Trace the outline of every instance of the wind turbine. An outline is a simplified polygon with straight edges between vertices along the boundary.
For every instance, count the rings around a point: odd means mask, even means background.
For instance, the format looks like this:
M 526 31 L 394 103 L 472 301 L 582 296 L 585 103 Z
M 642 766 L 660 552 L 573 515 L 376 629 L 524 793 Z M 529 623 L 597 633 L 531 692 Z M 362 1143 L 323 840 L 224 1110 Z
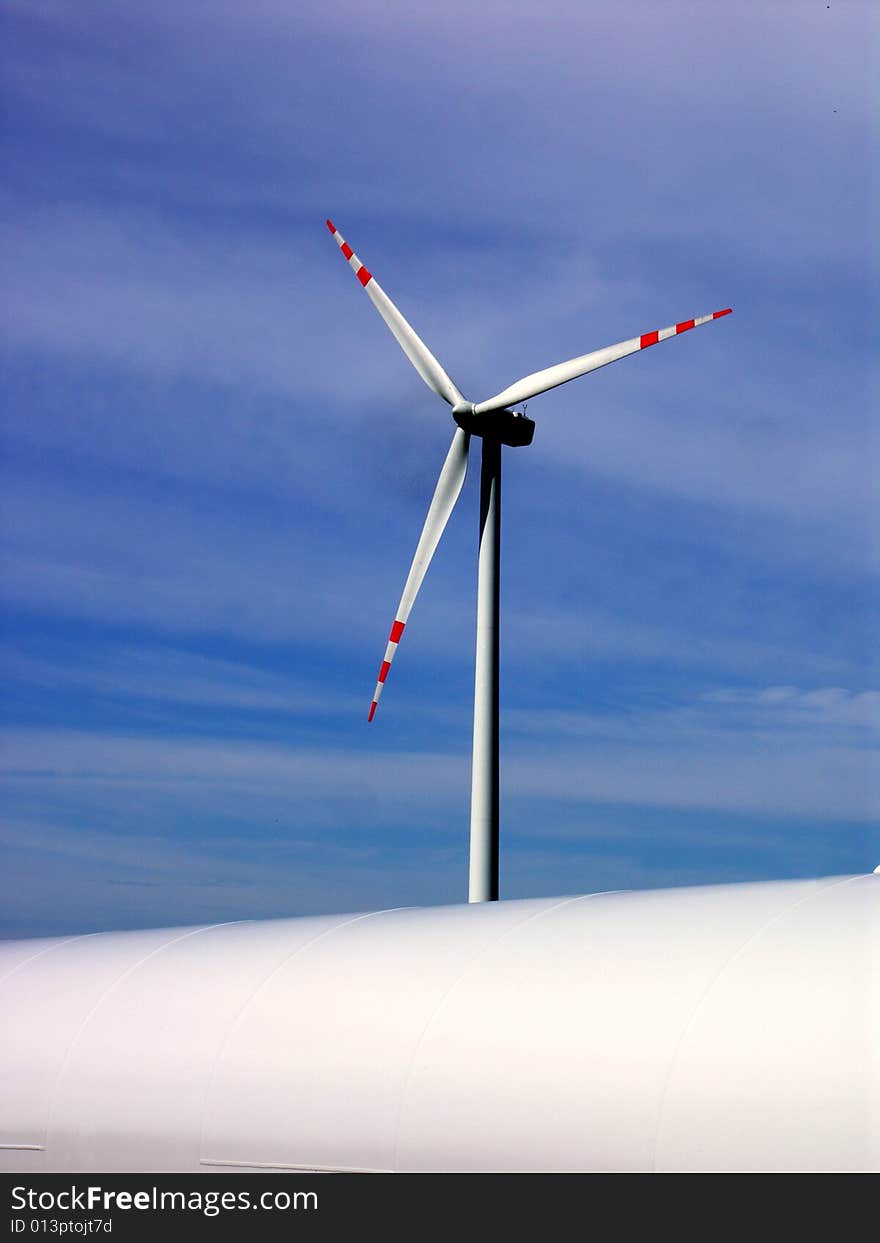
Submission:
M 497 901 L 499 894 L 499 649 L 501 446 L 529 446 L 534 436 L 534 422 L 511 407 L 626 356 L 731 313 L 731 308 L 680 322 L 574 358 L 523 377 L 495 395 L 477 403 L 466 400 L 451 378 L 328 218 L 327 226 L 362 286 L 426 385 L 449 404 L 457 427 L 436 486 L 394 620 L 367 719 L 372 721 L 392 662 L 423 579 L 462 488 L 465 478 L 471 436 L 482 438 L 481 481 L 469 872 L 469 902 Z

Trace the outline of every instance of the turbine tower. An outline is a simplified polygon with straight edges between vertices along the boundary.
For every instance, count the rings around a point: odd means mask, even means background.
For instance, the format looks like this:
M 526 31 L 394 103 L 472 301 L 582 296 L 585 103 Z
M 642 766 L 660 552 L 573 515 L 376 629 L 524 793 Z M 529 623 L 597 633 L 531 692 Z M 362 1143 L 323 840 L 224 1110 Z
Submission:
M 471 436 L 482 438 L 481 478 L 469 874 L 469 902 L 493 901 L 499 898 L 499 649 L 501 448 L 530 445 L 534 434 L 534 422 L 511 407 L 612 362 L 731 313 L 731 307 L 681 322 L 577 357 L 523 377 L 494 396 L 475 404 L 466 400 L 454 382 L 328 218 L 327 226 L 352 270 L 425 384 L 450 405 L 457 427 L 436 486 L 391 630 L 367 719 L 372 721 L 392 662 L 423 579 L 462 488 L 465 477 Z

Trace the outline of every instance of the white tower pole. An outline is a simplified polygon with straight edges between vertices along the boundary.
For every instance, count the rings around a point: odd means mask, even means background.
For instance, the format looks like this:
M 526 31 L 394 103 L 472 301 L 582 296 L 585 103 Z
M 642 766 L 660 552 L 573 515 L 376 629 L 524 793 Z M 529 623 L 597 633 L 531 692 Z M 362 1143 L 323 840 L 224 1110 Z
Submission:
M 499 897 L 499 616 L 500 580 L 501 441 L 484 435 L 482 439 L 482 454 L 473 742 L 469 882 L 469 902 L 497 901 Z

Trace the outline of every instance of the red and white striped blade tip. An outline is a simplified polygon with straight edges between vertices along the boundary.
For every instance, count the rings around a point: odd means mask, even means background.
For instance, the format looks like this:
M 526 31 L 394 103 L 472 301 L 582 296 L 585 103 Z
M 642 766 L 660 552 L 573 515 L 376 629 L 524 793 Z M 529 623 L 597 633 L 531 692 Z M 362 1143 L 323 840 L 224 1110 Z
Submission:
M 405 622 L 395 617 L 390 633 L 384 657 L 380 667 L 376 686 L 368 717 L 368 722 L 373 719 L 384 684 L 401 637 L 405 628 Z
M 328 218 L 326 223 L 339 247 L 344 258 L 352 268 L 357 278 L 365 288 L 373 278 L 371 273 L 362 263 L 342 236 L 335 227 L 332 221 Z
M 662 329 L 643 334 L 639 337 L 640 348 L 642 349 L 666 339 L 670 336 L 679 335 L 695 327 L 732 313 L 732 308 L 726 308 L 701 317 L 680 322 L 667 329 Z

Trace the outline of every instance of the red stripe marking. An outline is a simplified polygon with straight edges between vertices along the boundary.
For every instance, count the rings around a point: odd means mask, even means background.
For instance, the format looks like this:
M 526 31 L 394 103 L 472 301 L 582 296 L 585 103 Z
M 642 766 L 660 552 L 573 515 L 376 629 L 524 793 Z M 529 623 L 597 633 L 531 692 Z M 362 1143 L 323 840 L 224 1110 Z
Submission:
M 644 334 L 640 338 L 640 348 L 645 348 L 658 342 L 659 334 L 659 330 Z
M 346 242 L 342 241 L 340 247 L 343 254 L 347 259 L 351 259 L 353 252 L 350 246 Z
M 377 705 L 377 701 L 374 700 L 371 704 L 368 716 L 368 722 L 372 721 Z
M 384 660 L 381 665 L 377 680 L 380 683 L 384 683 L 390 668 L 390 662 Z
M 726 315 L 732 313 L 732 308 L 727 308 L 713 313 L 712 319 L 716 319 Z
M 688 321 L 683 321 L 677 324 L 676 325 L 676 334 L 682 333 L 694 327 L 696 322 L 692 319 Z
M 398 643 L 405 627 L 405 623 L 398 620 L 395 620 L 391 629 L 390 636 L 390 642 Z
M 327 218 L 326 223 L 328 228 L 331 232 L 335 234 L 336 232 L 335 226 L 331 220 Z
M 363 266 L 357 271 L 357 278 L 365 288 L 372 277 L 371 273 Z

